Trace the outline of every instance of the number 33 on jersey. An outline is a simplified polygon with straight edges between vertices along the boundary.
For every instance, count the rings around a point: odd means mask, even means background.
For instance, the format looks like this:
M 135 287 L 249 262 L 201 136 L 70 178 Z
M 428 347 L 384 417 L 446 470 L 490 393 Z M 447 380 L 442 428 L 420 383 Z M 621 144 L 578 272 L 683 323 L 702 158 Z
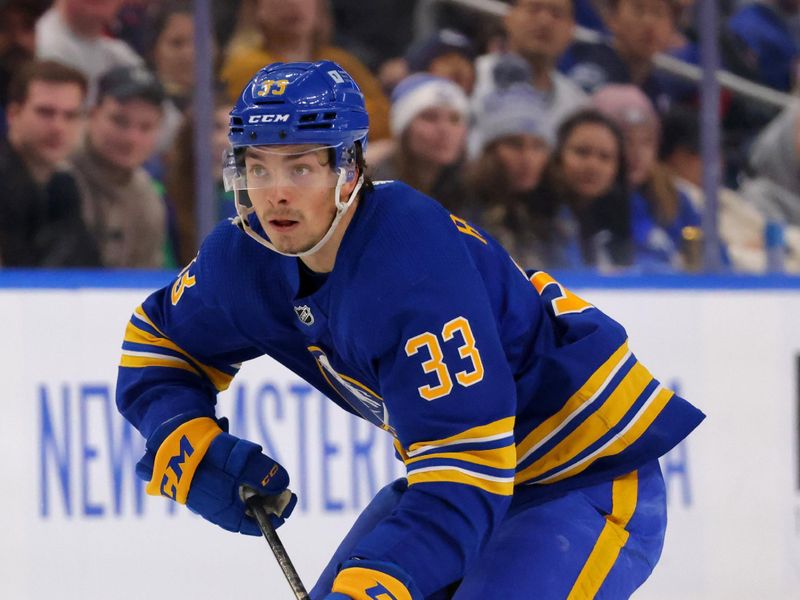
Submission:
M 424 399 L 430 401 L 446 396 L 452 392 L 454 386 L 453 379 L 460 385 L 466 387 L 473 385 L 481 381 L 484 376 L 484 367 L 468 319 L 460 316 L 446 323 L 441 330 L 440 336 L 444 343 L 449 343 L 457 338 L 461 344 L 458 348 L 459 356 L 471 363 L 469 368 L 457 371 L 451 376 L 451 369 L 444 363 L 444 355 L 438 336 L 432 332 L 424 332 L 409 339 L 405 345 L 406 356 L 412 357 L 418 354 L 424 348 L 429 358 L 421 363 L 422 370 L 426 373 L 434 373 L 437 379 L 436 385 L 426 384 L 418 388 L 420 396 Z

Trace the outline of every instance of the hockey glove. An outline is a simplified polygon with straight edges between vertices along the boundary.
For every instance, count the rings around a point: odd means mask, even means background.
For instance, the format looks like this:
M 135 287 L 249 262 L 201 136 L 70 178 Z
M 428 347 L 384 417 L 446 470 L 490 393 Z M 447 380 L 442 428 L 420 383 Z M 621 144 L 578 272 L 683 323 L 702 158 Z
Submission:
M 359 560 L 348 560 L 343 565 L 333 584 L 332 592 L 326 596 L 325 600 L 372 600 L 376 598 L 395 598 L 399 600 L 423 600 L 423 596 L 409 576 L 397 566 L 391 563 L 381 561 Z
M 261 532 L 255 519 L 246 512 L 246 507 L 240 496 L 240 486 L 246 486 L 265 496 L 279 495 L 287 489 L 289 478 L 285 469 L 262 453 L 259 445 L 223 432 L 213 418 L 199 417 L 184 423 L 167 436 L 154 450 L 148 441 L 146 453 L 136 466 L 137 476 L 149 481 L 146 490 L 149 495 L 163 495 L 187 506 L 194 512 L 227 530 L 258 536 Z M 270 515 L 273 526 L 279 527 L 291 513 L 296 503 L 297 497 L 293 493 L 280 514 Z

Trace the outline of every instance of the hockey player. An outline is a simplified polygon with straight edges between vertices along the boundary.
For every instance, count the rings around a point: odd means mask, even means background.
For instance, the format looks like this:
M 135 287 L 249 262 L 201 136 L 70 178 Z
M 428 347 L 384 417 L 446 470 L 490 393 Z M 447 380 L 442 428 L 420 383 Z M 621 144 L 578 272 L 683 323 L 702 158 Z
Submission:
M 381 491 L 361 515 L 311 592 L 314 599 L 495 599 L 626 598 L 647 578 L 661 551 L 666 521 L 664 486 L 657 459 L 692 431 L 704 415 L 657 381 L 632 353 L 622 327 L 542 271 L 526 274 L 490 236 L 399 181 L 372 184 L 363 173 L 368 124 L 362 93 L 349 75 L 333 62 L 272 64 L 256 73 L 231 113 L 231 150 L 224 177 L 235 194 L 238 219 L 218 225 L 173 284 L 153 294 L 135 311 L 125 334 L 117 392 L 119 409 L 146 437 L 146 453 L 137 468 L 150 493 L 174 499 L 228 530 L 259 534 L 238 493 L 243 484 L 264 495 L 280 495 L 286 508 L 272 519 L 279 526 L 295 506 L 286 471 L 262 453 L 262 447 L 226 433 L 226 420 L 215 415 L 215 395 L 227 387 L 242 362 L 268 353 L 345 409 L 389 432 L 408 475 Z

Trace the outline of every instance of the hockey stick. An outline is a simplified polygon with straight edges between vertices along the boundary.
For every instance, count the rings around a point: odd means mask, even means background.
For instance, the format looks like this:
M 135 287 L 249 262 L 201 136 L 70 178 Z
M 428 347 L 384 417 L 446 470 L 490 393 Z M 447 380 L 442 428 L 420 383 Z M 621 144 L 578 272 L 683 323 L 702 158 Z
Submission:
M 252 488 L 242 487 L 241 494 L 248 508 L 256 518 L 263 535 L 266 539 L 273 553 L 297 600 L 311 600 L 278 535 L 269 518 L 269 514 L 279 514 L 291 497 L 289 491 L 276 497 L 267 497 L 258 495 Z

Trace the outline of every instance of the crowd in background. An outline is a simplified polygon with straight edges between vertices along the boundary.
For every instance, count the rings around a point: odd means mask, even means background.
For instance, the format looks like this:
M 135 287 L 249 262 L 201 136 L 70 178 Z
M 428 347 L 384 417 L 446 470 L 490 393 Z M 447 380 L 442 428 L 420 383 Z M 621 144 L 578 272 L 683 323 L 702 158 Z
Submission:
M 661 52 L 698 65 L 697 10 L 694 0 L 510 0 L 507 16 L 496 18 L 443 2 L 427 21 L 418 18 L 425 0 L 218 0 L 213 3 L 215 76 L 214 135 L 208 149 L 216 162 L 227 147 L 228 112 L 254 71 L 270 62 L 332 59 L 353 75 L 364 92 L 372 126 L 365 159 L 373 180 L 399 179 L 434 197 L 453 213 L 493 233 L 523 266 L 551 269 L 588 268 L 606 272 L 696 272 L 702 268 L 704 200 L 697 85 L 655 69 L 653 57 Z M 190 0 L 0 0 L 0 267 L 172 268 L 189 262 L 197 250 L 193 144 L 194 19 Z M 723 185 L 718 194 L 719 255 L 725 270 L 735 272 L 800 271 L 800 102 L 779 111 L 725 92 L 720 101 Z M 800 0 L 722 1 L 719 43 L 723 68 L 768 87 L 790 93 L 796 88 L 800 50 Z M 235 215 L 232 197 L 223 190 L 220 167 L 213 190 L 219 219 Z M 574 41 L 575 24 L 599 32 L 599 42 Z

